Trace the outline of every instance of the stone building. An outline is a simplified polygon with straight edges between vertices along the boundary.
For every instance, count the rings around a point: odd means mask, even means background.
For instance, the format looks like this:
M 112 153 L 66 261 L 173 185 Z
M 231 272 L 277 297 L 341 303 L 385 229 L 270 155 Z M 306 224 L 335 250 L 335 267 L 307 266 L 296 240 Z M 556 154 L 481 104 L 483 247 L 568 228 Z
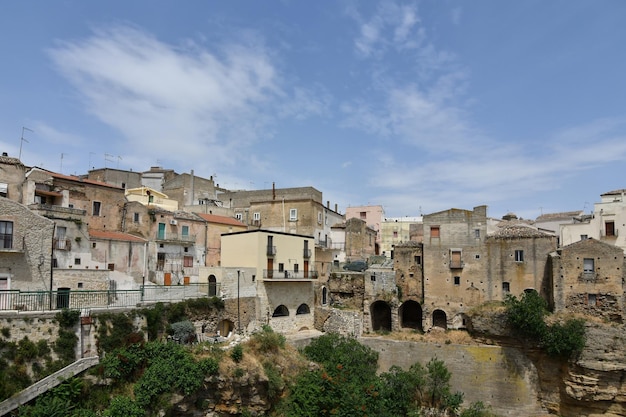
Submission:
M 111 272 L 106 277 L 112 283 L 104 289 L 136 289 L 144 283 L 147 273 L 148 240 L 140 237 L 126 233 L 115 231 L 108 231 L 90 230 L 89 237 L 89 245 L 91 249 L 91 269 L 104 269 Z
M 550 254 L 553 280 L 553 307 L 555 312 L 566 311 L 594 316 L 610 321 L 622 323 L 624 318 L 624 279 L 625 263 L 623 249 L 592 238 L 588 238 L 560 248 Z
M 410 217 L 391 218 L 385 218 L 380 225 L 380 254 L 389 258 L 394 258 L 394 246 L 411 241 L 411 232 L 416 230 L 418 226 L 422 226 L 422 217 Z
M 4 197 L 0 197 L 0 290 L 8 290 L 13 289 L 26 291 L 41 290 L 50 290 L 52 277 L 52 247 L 54 228 L 54 222 L 29 210 L 26 206 Z
M 557 249 L 556 236 L 539 230 L 531 224 L 515 220 L 501 222 L 496 231 L 487 237 L 486 241 L 488 269 L 484 281 L 480 281 L 481 287 L 484 292 L 484 300 L 504 300 L 508 293 L 518 297 L 526 291 L 535 290 L 546 300 L 550 300 L 552 296 L 551 280 L 548 254 Z
M 395 246 L 394 251 L 393 268 L 395 272 L 395 277 L 397 285 L 400 289 L 402 300 L 412 300 L 417 302 L 421 305 L 424 301 L 423 274 L 423 263 L 422 244 L 410 241 Z M 420 318 L 420 328 L 421 326 L 421 316 Z
M 26 172 L 26 168 L 18 158 L 11 157 L 10 158 L 6 152 L 0 156 L 0 197 L 8 198 L 19 203 L 23 203 L 23 185 Z
M 127 189 L 138 188 L 142 186 L 142 173 L 133 171 L 124 170 L 110 168 L 90 169 L 86 177 L 91 180 L 111 184 L 123 189 Z
M 205 266 L 212 267 L 217 267 L 221 266 L 221 234 L 244 231 L 248 229 L 246 225 L 234 218 L 212 214 L 195 213 L 200 217 L 206 221 L 207 225 L 206 251 Z
M 353 218 L 356 218 L 365 221 L 366 225 L 376 232 L 375 253 L 376 255 L 381 254 L 380 246 L 382 237 L 381 234 L 381 225 L 384 220 L 384 208 L 380 205 L 368 205 L 366 206 L 351 206 L 346 209 L 346 220 Z
M 170 179 L 165 181 L 162 186 L 162 191 L 174 200 L 178 201 L 179 207 L 183 208 L 201 205 L 206 205 L 217 200 L 215 185 L 212 177 L 208 179 L 195 175 L 193 169 L 189 174 L 185 173 L 177 175 Z

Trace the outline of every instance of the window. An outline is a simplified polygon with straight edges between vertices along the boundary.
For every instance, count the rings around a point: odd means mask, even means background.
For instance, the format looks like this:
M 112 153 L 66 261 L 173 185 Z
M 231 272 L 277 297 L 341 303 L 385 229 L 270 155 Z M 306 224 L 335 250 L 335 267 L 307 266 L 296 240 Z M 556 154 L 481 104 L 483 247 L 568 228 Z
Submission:
M 184 252 L 187 253 L 189 251 L 188 247 L 184 247 Z
M 260 213 L 261 212 L 254 212 L 253 215 L 253 220 L 256 221 L 260 221 L 261 216 Z
M 421 257 L 422 256 L 418 255 L 414 257 L 414 261 L 416 263 L 414 264 L 421 265 L 422 262 Z
M 524 262 L 524 254 L 523 250 L 515 250 L 515 262 Z
M 460 284 L 460 276 L 454 276 L 454 285 L 459 286 Z
M 440 236 L 440 227 L 438 226 L 431 226 L 430 229 L 430 234 L 431 238 L 439 238 Z
M 615 229 L 615 225 L 613 221 L 608 221 L 606 222 L 605 223 L 605 236 L 616 236 Z
M 279 272 L 283 272 L 284 270 L 284 263 L 279 263 L 278 266 L 278 270 Z
M 370 278 L 372 282 L 375 282 L 376 280 L 376 275 L 371 275 L 371 278 Z
M 92 215 L 95 216 L 100 216 L 101 204 L 101 202 L 97 201 L 93 201 L 92 206 Z
M 510 283 L 508 282 L 503 282 L 502 285 L 502 289 L 504 293 L 509 293 L 510 291 Z
M 393 231 L 393 236 L 394 240 L 396 238 L 398 238 L 398 233 L 397 231 Z
M 458 249 L 454 249 L 450 251 L 450 268 L 458 269 L 463 268 L 462 255 L 462 251 Z
M 107 269 L 111 271 L 114 271 L 115 269 L 115 265 L 114 263 L 110 263 L 107 265 Z
M 0 248 L 8 249 L 12 248 L 13 234 L 13 222 L 7 221 L 0 221 Z
M 361 211 L 359 214 L 360 219 L 365 220 L 367 217 L 367 213 L 365 211 Z
M 140 217 L 138 212 L 135 212 L 133 216 L 133 220 L 135 223 L 139 223 L 139 221 Z
M 596 294 L 588 294 L 588 305 L 591 306 L 596 306 L 597 300 Z
M 584 240 L 588 239 L 588 235 L 586 234 L 582 234 L 581 236 L 580 234 L 580 239 L 583 240 Z
M 309 314 L 310 314 L 310 310 L 308 305 L 306 304 L 301 304 L 297 309 L 296 315 Z
M 322 212 L 318 212 L 318 224 L 322 224 L 322 219 L 323 217 Z
M 475 229 L 474 232 L 474 237 L 477 239 L 481 238 L 480 237 L 480 229 Z
M 290 209 L 289 214 L 289 221 L 297 221 L 298 217 L 297 214 L 297 209 Z
M 8 184 L 6 183 L 0 183 L 0 196 L 5 197 L 7 197 L 8 188 Z
M 240 221 L 242 220 L 242 213 L 236 213 L 235 216 L 236 219 Z
M 187 237 L 189 236 L 189 226 L 182 226 L 181 231 L 181 235 Z
M 83 288 L 83 284 L 82 282 L 78 282 L 77 286 L 80 290 L 81 289 Z
M 81 263 L 81 259 L 79 258 L 75 258 L 74 261 L 74 265 L 80 265 Z
M 53 258 L 52 261 L 52 268 L 58 268 L 58 262 L 57 258 Z
M 593 258 L 584 258 L 583 263 L 583 272 L 586 274 L 590 274 L 594 273 L 595 267 Z
M 299 264 L 294 264 L 294 273 L 298 273 L 299 271 Z
M 148 203 L 153 203 L 154 201 L 154 196 L 150 195 L 148 197 Z
M 193 257 L 191 256 L 184 256 L 183 259 L 183 266 L 186 267 L 193 267 Z

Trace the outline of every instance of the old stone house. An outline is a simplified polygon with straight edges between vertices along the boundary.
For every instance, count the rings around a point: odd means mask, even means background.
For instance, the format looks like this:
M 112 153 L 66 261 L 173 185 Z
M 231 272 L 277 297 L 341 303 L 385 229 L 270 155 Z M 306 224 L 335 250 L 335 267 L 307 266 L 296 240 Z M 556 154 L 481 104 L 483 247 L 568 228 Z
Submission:
M 7 153 L 3 153 L 0 157 L 0 197 L 8 198 L 19 203 L 23 203 L 23 185 L 26 172 L 26 168 L 18 158 L 9 157 Z
M 207 226 L 206 251 L 205 266 L 214 267 L 219 267 L 221 264 L 221 235 L 227 233 L 238 232 L 247 230 L 249 228 L 244 224 L 235 218 L 211 214 L 195 213 L 200 217 L 206 221 Z
M 33 212 L 23 205 L 4 197 L 0 197 L 0 290 L 7 290 L 16 289 L 28 291 L 39 290 L 50 290 L 52 277 L 52 241 L 54 230 L 54 222 Z
M 594 316 L 607 320 L 622 323 L 624 318 L 624 279 L 625 263 L 623 249 L 590 237 L 560 248 L 550 254 L 553 282 L 553 307 L 555 312 L 566 311 Z

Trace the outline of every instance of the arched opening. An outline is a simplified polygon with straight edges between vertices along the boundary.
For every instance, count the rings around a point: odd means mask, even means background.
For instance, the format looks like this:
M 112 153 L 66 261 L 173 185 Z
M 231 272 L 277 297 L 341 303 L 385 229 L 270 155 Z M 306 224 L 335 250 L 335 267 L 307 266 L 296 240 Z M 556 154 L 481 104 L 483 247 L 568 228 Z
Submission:
M 422 310 L 421 305 L 417 302 L 413 300 L 408 300 L 400 306 L 398 313 L 399 313 L 401 328 L 409 328 L 416 329 L 422 331 Z
M 327 289 L 328 288 L 324 287 L 322 289 L 322 305 L 326 305 L 327 303 Z
M 538 292 L 533 288 L 528 288 L 523 291 L 526 293 L 533 293 L 538 294 Z
M 214 275 L 210 275 L 208 279 L 209 285 L 208 291 L 208 295 L 209 297 L 213 297 L 217 295 L 217 283 L 216 278 Z
M 391 331 L 392 328 L 391 311 L 389 304 L 383 301 L 375 301 L 370 307 L 370 314 L 372 318 L 372 329 L 375 331 L 383 330 L 384 331 Z
M 272 317 L 285 317 L 289 316 L 289 312 L 288 308 L 284 305 L 279 305 L 274 311 Z
M 447 329 L 447 317 L 446 313 L 442 310 L 437 309 L 433 313 L 433 327 L 439 327 L 437 328 Z
M 227 337 L 233 332 L 234 328 L 234 323 L 231 321 L 226 319 L 219 322 L 217 329 L 218 334 L 224 337 Z
M 310 314 L 310 310 L 308 305 L 303 303 L 297 309 L 296 315 L 306 314 Z
M 469 324 L 469 318 L 466 314 L 460 313 L 453 317 L 452 324 L 452 328 L 455 329 L 467 329 L 467 328 Z

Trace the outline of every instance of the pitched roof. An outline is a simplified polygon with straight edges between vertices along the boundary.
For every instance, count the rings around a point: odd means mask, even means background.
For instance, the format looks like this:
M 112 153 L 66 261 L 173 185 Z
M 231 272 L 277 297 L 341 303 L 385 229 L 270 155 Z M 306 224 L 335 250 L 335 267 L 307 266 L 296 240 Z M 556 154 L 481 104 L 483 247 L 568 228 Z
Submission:
M 235 226 L 246 227 L 245 224 L 235 219 L 230 217 L 211 214 L 195 213 L 199 216 L 208 222 L 213 223 L 229 225 Z
M 134 242 L 146 242 L 147 240 L 143 238 L 133 235 L 126 233 L 114 231 L 107 231 L 90 229 L 89 232 L 90 238 L 109 240 L 125 241 Z
M 585 212 L 581 210 L 574 211 L 555 213 L 549 213 L 543 214 L 537 217 L 536 220 L 537 221 L 553 220 L 568 219 L 581 216 Z
M 499 226 L 498 230 L 491 235 L 490 238 L 499 239 L 517 239 L 539 237 L 553 237 L 554 235 L 541 231 L 534 227 L 529 225 L 518 222 L 513 222 L 515 223 Z

